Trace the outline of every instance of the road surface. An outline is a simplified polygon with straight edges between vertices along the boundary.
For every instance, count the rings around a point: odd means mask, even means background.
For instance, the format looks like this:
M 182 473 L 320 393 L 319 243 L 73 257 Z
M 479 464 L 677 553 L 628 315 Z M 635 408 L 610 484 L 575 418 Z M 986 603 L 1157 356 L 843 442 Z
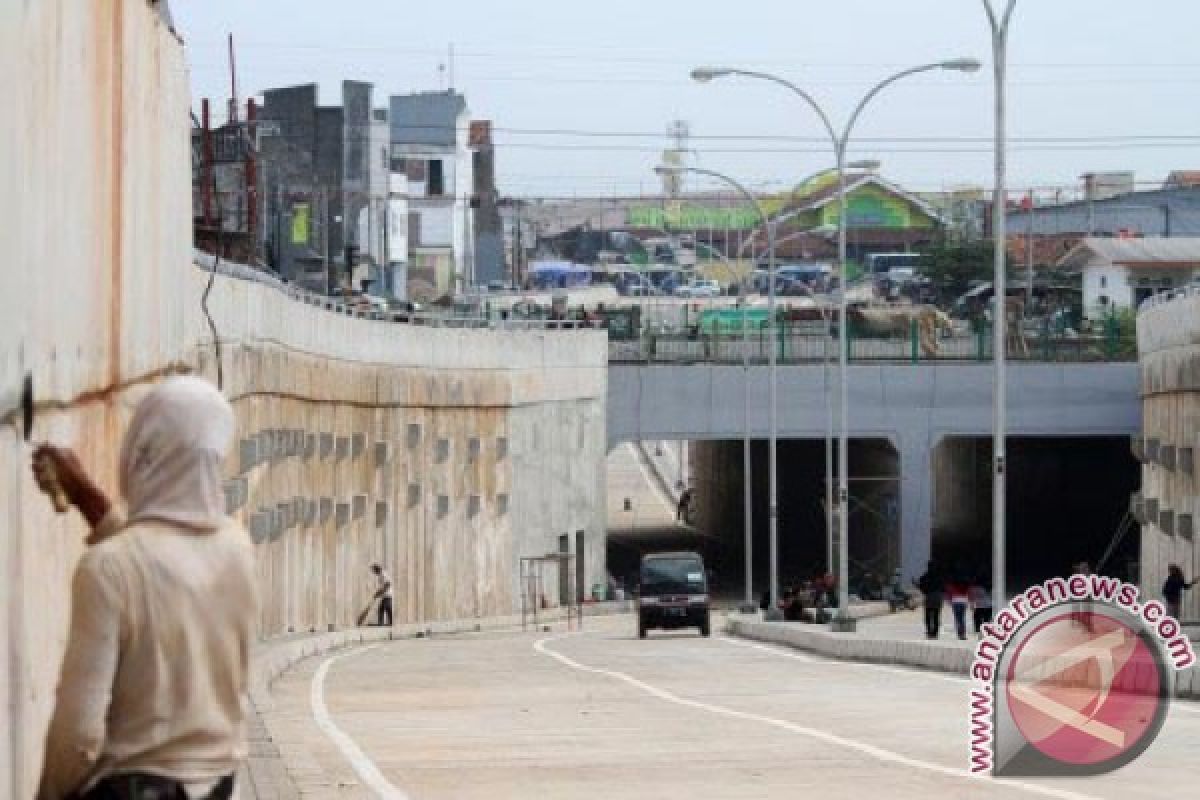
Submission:
M 838 662 L 719 636 L 703 639 L 687 631 L 636 639 L 632 617 L 586 620 L 587 632 L 490 633 L 397 642 L 355 649 L 303 662 L 275 685 L 276 707 L 269 715 L 272 731 L 302 789 L 317 797 L 446 800 L 707 799 L 820 797 L 824 799 L 1057 797 L 1065 798 L 1158 798 L 1191 796 L 1200 784 L 1200 716 L 1195 705 L 1176 703 L 1157 743 L 1133 765 L 1104 778 L 999 783 L 965 777 L 966 681 L 950 675 Z

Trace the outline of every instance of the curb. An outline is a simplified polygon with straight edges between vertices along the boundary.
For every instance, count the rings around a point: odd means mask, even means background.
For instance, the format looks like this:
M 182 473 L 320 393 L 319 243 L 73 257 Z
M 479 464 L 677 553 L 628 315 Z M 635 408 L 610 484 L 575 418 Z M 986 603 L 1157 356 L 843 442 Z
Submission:
M 929 641 L 903 641 L 866 637 L 859 633 L 833 633 L 819 626 L 802 623 L 757 622 L 731 618 L 725 630 L 732 635 L 760 642 L 787 646 L 841 660 L 914 667 L 966 676 L 969 672 L 974 650 L 952 644 Z
M 520 628 L 523 620 L 519 614 L 511 616 L 399 625 L 388 628 L 364 627 L 322 633 L 298 634 L 258 641 L 251 658 L 249 694 L 259 712 L 271 710 L 272 705 L 270 690 L 275 681 L 293 666 L 304 659 L 363 644 L 419 638 L 425 636 L 459 634 Z M 628 603 L 605 602 L 584 605 L 584 618 L 603 616 L 626 613 Z M 539 613 L 538 625 L 562 622 L 566 617 L 560 609 L 551 609 Z
M 840 660 L 888 665 L 896 665 L 946 673 L 968 677 L 974 656 L 974 648 L 936 641 L 907 641 L 866 637 L 858 633 L 849 634 L 835 633 L 811 624 L 749 621 L 745 619 L 729 619 L 725 628 L 726 633 L 753 641 L 784 646 Z M 1200 664 L 1175 673 L 1174 695 L 1181 699 L 1200 700 Z

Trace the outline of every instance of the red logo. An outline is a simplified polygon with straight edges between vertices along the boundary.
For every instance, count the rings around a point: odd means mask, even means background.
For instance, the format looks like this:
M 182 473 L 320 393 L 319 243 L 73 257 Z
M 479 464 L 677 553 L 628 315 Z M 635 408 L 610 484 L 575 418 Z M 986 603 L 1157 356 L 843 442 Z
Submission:
M 1096 774 L 1116 769 L 1140 755 L 1153 740 L 1161 726 L 1168 703 L 1167 673 L 1158 647 L 1130 620 L 1090 603 L 1059 609 L 1030 628 L 1011 653 L 1000 676 L 1007 714 L 1021 743 L 1009 752 L 1029 770 L 1054 774 Z M 1032 768 L 1040 761 L 1042 769 Z

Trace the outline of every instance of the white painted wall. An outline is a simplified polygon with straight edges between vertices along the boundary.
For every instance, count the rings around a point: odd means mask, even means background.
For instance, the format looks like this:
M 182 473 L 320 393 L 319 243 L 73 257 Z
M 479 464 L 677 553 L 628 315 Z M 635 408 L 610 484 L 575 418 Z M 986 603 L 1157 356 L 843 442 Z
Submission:
M 1093 319 L 1102 316 L 1108 308 L 1127 309 L 1133 306 L 1133 294 L 1128 282 L 1128 270 L 1123 267 L 1109 265 L 1087 266 L 1082 272 L 1083 305 L 1085 316 Z M 1102 297 L 1108 297 L 1108 304 L 1102 305 L 1100 301 Z

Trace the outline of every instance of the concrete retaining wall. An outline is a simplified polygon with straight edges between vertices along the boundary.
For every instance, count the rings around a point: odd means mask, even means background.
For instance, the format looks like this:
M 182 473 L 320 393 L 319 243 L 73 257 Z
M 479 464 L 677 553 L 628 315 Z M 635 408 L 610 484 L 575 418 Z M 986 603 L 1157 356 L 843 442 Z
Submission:
M 1200 548 L 1197 544 L 1197 516 L 1200 512 L 1200 466 L 1196 463 L 1200 441 L 1200 296 L 1190 295 L 1150 305 L 1138 315 L 1138 327 L 1144 440 L 1141 496 L 1152 503 L 1155 511 L 1142 527 L 1141 554 L 1141 589 L 1146 596 L 1159 597 L 1169 563 L 1179 564 L 1189 580 L 1200 573 Z M 1183 618 L 1191 622 L 1200 621 L 1200 591 L 1184 592 Z M 1180 518 L 1189 517 L 1190 526 Z
M 0 730 L 0 796 L 21 800 L 32 796 L 66 631 L 68 586 L 86 532 L 77 514 L 58 516 L 32 483 L 17 407 L 23 375 L 34 376 L 36 416 L 32 439 L 72 446 L 103 487 L 115 493 L 117 452 L 124 425 L 143 392 L 166 373 L 191 370 L 214 380 L 218 374 L 238 416 L 238 439 L 226 465 L 229 511 L 243 520 L 257 541 L 263 635 L 342 629 L 354 620 L 371 592 L 369 563 L 387 563 L 397 583 L 396 620 L 401 625 L 512 614 L 519 606 L 516 566 L 519 557 L 556 550 L 561 534 L 584 531 L 588 583 L 603 579 L 603 473 L 604 429 L 606 341 L 603 333 L 442 330 L 351 318 L 298 302 L 273 285 L 215 276 L 207 305 L 221 345 L 215 345 L 202 304 L 210 275 L 191 263 L 189 91 L 183 46 L 161 15 L 164 4 L 133 0 L 93 3 L 0 0 L 0 65 L 12 79 L 0 83 L 7 124 L 0 126 L 0 215 L 5 219 L 7 268 L 0 270 L 0 553 L 0 685 L 5 693 Z

